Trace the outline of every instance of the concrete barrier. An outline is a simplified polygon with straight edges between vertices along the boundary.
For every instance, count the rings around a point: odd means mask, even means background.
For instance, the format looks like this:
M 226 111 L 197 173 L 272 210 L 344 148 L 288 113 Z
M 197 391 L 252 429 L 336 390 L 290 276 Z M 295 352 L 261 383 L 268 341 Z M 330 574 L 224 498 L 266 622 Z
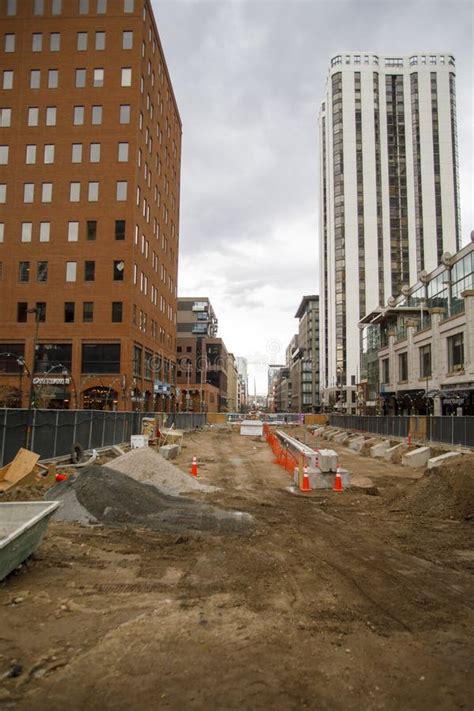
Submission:
M 375 445 L 370 448 L 370 456 L 374 458 L 383 458 L 386 450 L 390 448 L 390 440 L 385 440 Z
M 427 465 L 428 469 L 435 468 L 451 460 L 456 457 L 463 457 L 462 453 L 458 452 L 447 452 L 443 454 L 428 460 Z
M 349 444 L 349 448 L 354 451 L 359 452 L 360 452 L 366 440 L 365 440 L 364 436 L 360 435 L 362 436 L 357 436 L 353 439 L 351 441 Z
M 331 489 L 334 487 L 335 479 L 335 472 L 323 472 L 317 468 L 308 468 L 308 476 L 310 483 L 312 489 Z M 344 488 L 349 488 L 351 481 L 351 475 L 349 471 L 344 469 L 340 469 L 341 480 Z M 297 469 L 294 473 L 294 484 L 297 488 L 299 485 Z
M 161 456 L 168 460 L 174 459 L 178 456 L 180 448 L 178 444 L 167 444 L 169 445 L 164 445 L 159 448 L 159 452 Z
M 384 459 L 389 462 L 395 462 L 399 463 L 404 452 L 408 449 L 408 444 L 401 442 L 385 450 L 383 454 Z
M 334 442 L 343 443 L 347 438 L 348 440 L 349 435 L 346 431 L 342 431 L 335 435 L 333 439 Z
M 319 468 L 322 473 L 334 472 L 335 473 L 337 469 L 338 459 L 338 455 L 334 450 L 328 449 L 320 449 L 318 456 Z
M 428 447 L 421 447 L 409 452 L 403 455 L 402 464 L 413 468 L 422 467 L 426 465 L 431 456 L 431 449 Z

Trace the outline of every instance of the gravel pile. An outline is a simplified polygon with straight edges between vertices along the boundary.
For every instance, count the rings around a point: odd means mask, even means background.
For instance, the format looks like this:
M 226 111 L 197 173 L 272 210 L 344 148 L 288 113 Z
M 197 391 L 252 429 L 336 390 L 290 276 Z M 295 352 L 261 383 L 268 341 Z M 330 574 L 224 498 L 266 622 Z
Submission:
M 136 481 L 127 475 L 103 466 L 89 465 L 72 477 L 49 490 L 46 499 L 61 501 L 62 505 L 55 516 L 58 520 L 78 521 L 84 523 L 101 523 L 116 527 L 135 525 L 158 531 L 169 531 L 173 532 L 192 531 L 220 533 L 245 533 L 254 520 L 249 514 L 224 510 L 182 497 L 165 495 L 152 485 Z
M 133 449 L 126 453 L 107 463 L 106 467 L 126 474 L 137 481 L 151 484 L 166 494 L 175 495 L 185 492 L 201 492 L 206 493 L 217 491 L 217 487 L 204 485 L 190 475 L 184 472 L 171 462 L 165 459 L 151 448 Z

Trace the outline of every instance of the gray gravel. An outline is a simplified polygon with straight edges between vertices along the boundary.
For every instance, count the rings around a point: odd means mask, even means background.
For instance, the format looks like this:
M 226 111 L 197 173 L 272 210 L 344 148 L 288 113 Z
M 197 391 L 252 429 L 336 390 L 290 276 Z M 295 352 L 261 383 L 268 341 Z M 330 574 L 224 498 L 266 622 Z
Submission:
M 202 484 L 195 478 L 191 476 L 150 448 L 140 448 L 131 450 L 125 454 L 107 463 L 105 467 L 128 475 L 137 481 L 153 485 L 164 493 L 174 496 L 186 492 L 197 492 L 208 493 L 218 491 L 217 487 Z

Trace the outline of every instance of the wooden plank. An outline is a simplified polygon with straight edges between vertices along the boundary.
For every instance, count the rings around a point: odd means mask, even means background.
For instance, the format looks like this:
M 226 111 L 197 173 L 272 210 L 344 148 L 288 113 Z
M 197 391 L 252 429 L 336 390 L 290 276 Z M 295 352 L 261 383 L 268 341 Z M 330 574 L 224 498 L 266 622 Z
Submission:
M 5 491 L 26 477 L 32 472 L 40 457 L 40 455 L 25 449 L 21 448 L 17 453 L 14 459 L 5 469 L 5 466 L 0 474 L 1 478 L 0 482 L 0 491 Z

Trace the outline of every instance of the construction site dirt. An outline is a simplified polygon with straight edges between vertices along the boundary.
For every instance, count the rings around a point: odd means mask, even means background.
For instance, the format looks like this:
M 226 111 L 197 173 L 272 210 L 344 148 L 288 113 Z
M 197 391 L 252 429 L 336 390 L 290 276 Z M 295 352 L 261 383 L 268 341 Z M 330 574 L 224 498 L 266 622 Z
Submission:
M 219 489 L 186 492 L 186 498 L 225 511 L 249 513 L 249 525 L 236 532 L 189 529 L 160 531 L 129 524 L 51 522 L 43 543 L 29 561 L 0 584 L 0 708 L 24 710 L 237 709 L 394 710 L 473 709 L 473 573 L 474 455 L 468 455 L 448 471 L 462 475 L 451 493 L 451 507 L 432 508 L 442 473 L 436 469 L 430 474 L 362 456 L 342 446 L 325 443 L 301 429 L 292 431 L 313 446 L 330 446 L 338 451 L 341 465 L 352 472 L 352 487 L 339 493 L 328 490 L 291 493 L 289 474 L 273 462 L 272 450 L 261 440 L 217 428 L 188 434 L 176 464 L 189 473 L 193 456 L 198 457 L 199 482 Z M 30 494 L 34 498 L 43 494 L 36 485 Z

